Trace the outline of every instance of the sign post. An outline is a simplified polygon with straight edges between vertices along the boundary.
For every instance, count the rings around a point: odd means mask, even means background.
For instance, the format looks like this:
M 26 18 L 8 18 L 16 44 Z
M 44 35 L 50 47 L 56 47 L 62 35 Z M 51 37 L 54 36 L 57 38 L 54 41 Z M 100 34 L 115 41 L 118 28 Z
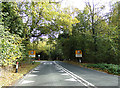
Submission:
M 40 55 L 38 55 L 38 60 L 40 60 Z
M 36 55 L 36 51 L 35 50 L 31 50 L 30 52 L 29 50 L 29 57 L 34 57 L 34 59 Z
M 36 57 L 36 51 L 34 50 L 30 50 L 29 53 L 29 57 L 34 58 Z M 34 59 L 33 58 L 32 63 L 34 63 Z M 31 62 L 31 61 L 30 60 L 30 62 Z
M 79 61 L 81 64 L 82 60 L 81 62 L 82 58 L 82 51 L 80 50 L 76 50 L 75 52 L 75 56 L 78 57 L 80 57 L 80 59 L 78 59 L 78 63 Z

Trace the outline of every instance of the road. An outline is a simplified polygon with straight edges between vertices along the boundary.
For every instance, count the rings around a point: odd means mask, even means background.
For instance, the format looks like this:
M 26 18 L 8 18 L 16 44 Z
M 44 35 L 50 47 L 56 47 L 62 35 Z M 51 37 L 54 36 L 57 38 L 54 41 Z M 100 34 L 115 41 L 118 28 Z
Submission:
M 17 88 L 17 86 L 61 86 L 60 88 L 63 88 L 69 86 L 68 88 L 70 88 L 70 85 L 73 88 L 103 88 L 103 87 L 108 88 L 118 88 L 118 76 L 111 75 L 106 73 L 93 70 L 89 69 L 74 65 L 62 62 L 56 61 L 41 61 L 39 66 L 35 68 L 25 76 L 24 76 L 22 80 L 18 81 L 14 86 L 16 86 L 15 88 Z

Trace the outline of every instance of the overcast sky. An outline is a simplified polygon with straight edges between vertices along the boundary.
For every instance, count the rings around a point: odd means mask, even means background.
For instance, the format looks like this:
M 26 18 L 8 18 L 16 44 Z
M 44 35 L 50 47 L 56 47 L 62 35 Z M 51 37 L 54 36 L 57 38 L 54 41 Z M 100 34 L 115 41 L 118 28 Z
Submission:
M 85 6 L 85 2 L 90 2 L 92 4 L 94 1 L 94 4 L 100 4 L 96 6 L 100 7 L 98 6 L 103 5 L 105 5 L 105 9 L 106 10 L 102 11 L 102 14 L 108 13 L 110 9 L 110 5 L 118 1 L 120 1 L 120 0 L 63 0 L 62 3 L 62 5 L 61 5 L 63 8 L 68 6 L 72 6 L 76 8 L 80 8 L 78 9 L 83 10 Z M 56 1 L 60 1 L 62 0 L 58 0 Z M 46 38 L 46 36 L 43 37 Z M 111 1 L 112 1 L 112 2 L 111 3 Z
M 120 1 L 120 0 L 63 0 L 62 3 L 62 7 L 72 6 L 76 8 L 80 8 L 78 9 L 83 10 L 85 6 L 85 2 L 90 2 L 92 4 L 94 1 L 94 4 L 100 4 L 96 6 L 100 7 L 98 6 L 102 5 L 105 5 L 105 11 L 103 12 L 108 12 L 110 8 L 110 5 L 118 1 Z M 112 2 L 111 3 L 111 1 L 112 1 Z
M 101 5 L 105 5 L 106 8 L 105 9 L 102 13 L 104 14 L 105 13 L 109 12 L 109 8 L 110 10 L 109 6 L 112 4 L 118 1 L 120 1 L 120 0 L 63 0 L 62 3 L 62 5 L 61 5 L 63 8 L 68 6 L 72 6 L 76 8 L 80 8 L 78 9 L 83 10 L 85 6 L 85 2 L 90 2 L 92 5 L 93 1 L 95 5 L 98 4 L 100 5 L 96 5 L 99 7 Z M 43 38 L 48 38 L 48 36 L 43 36 Z M 34 38 L 31 38 L 31 42 L 33 39 Z M 58 0 L 56 1 L 60 1 L 62 0 Z M 109 2 L 112 1 L 113 3 Z M 34 39 L 36 39 L 35 37 Z

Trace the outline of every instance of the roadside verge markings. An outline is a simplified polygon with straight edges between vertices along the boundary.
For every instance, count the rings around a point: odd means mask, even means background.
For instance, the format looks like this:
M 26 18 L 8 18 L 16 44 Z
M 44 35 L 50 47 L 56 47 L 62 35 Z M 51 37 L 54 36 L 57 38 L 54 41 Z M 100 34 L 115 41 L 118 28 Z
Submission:
M 34 71 L 33 69 L 32 73 L 36 73 L 40 71 Z
M 31 81 L 25 80 L 20 84 L 23 84 L 32 83 L 36 81 Z
M 40 70 L 37 68 L 33 69 L 36 70 Z
M 33 69 L 29 72 L 27 72 L 29 73 L 24 76 L 23 77 L 18 83 L 20 84 L 24 81 L 25 77 L 26 79 L 28 75 L 32 73 L 35 68 L 39 68 L 41 66 L 39 65 Z
M 63 67 L 55 62 L 53 63 L 55 63 L 57 67 L 62 68 L 63 72 L 64 71 L 71 76 L 76 80 L 81 83 L 88 88 L 98 88 L 96 86 L 89 82 L 77 75 Z
M 36 75 L 28 74 L 27 76 L 29 77 L 33 77 L 38 75 Z

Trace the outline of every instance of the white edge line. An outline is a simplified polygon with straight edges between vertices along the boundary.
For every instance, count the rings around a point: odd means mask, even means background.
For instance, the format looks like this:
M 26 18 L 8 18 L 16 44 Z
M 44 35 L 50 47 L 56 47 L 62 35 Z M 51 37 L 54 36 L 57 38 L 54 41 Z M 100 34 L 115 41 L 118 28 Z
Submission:
M 94 87 L 97 88 L 97 87 L 95 87 L 95 85 L 93 85 L 93 84 L 80 77 L 81 77 L 73 73 L 55 62 L 54 62 L 58 67 L 62 68 L 63 70 L 75 79 L 81 83 L 86 86 L 89 87 L 89 85 Z M 88 85 L 85 84 L 85 83 L 82 82 L 82 81 L 86 82 Z M 75 78 L 78 77 L 79 79 Z M 81 79 L 80 81 L 79 79 Z M 77 76 L 75 77 L 75 76 Z M 82 81 L 81 80 L 82 80 Z
M 39 65 L 37 67 L 34 68 L 24 76 L 23 77 L 18 83 L 19 84 L 23 83 L 22 82 L 23 80 L 24 82 L 24 80 L 28 75 L 28 74 L 32 73 L 33 70 L 35 70 L 35 68 L 37 68 Z

